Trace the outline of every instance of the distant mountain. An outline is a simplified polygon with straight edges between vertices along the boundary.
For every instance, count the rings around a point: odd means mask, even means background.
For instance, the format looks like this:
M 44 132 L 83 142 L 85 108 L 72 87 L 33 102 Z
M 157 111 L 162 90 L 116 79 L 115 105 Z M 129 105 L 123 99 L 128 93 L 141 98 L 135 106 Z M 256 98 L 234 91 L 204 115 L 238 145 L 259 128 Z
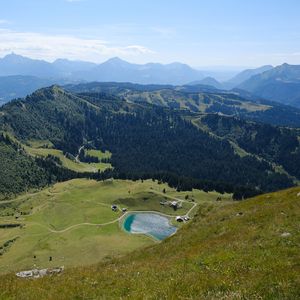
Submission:
M 79 61 L 72 61 L 65 59 L 58 59 L 52 63 L 41 60 L 32 59 L 12 53 L 0 59 L 0 76 L 11 76 L 15 75 L 32 76 L 43 78 L 60 79 L 92 81 L 100 81 L 129 82 L 145 84 L 184 84 L 188 82 L 202 79 L 204 76 L 200 71 L 196 70 L 185 64 L 179 63 L 173 63 L 164 65 L 159 63 L 137 64 L 133 64 L 125 61 L 117 57 L 108 60 L 101 64 L 97 64 L 89 62 Z
M 66 78 L 73 79 L 75 72 L 88 71 L 98 65 L 90 62 L 78 61 L 73 61 L 65 59 L 58 59 L 52 63 L 47 62 L 43 60 L 38 60 L 29 58 L 19 55 L 12 53 L 0 59 L 0 76 L 12 76 L 16 75 L 29 76 L 33 76 L 41 78 L 61 78 Z
M 231 79 L 226 82 L 226 84 L 228 88 L 232 88 L 237 86 L 239 85 L 250 78 L 255 75 L 260 74 L 273 68 L 274 67 L 270 65 L 266 65 L 255 69 L 247 69 L 239 73 Z
M 295 65 L 283 64 L 272 69 L 252 77 L 238 86 L 238 88 L 248 91 L 263 98 L 289 105 L 300 107 L 300 65 Z
M 6 56 L 0 60 L 0 76 L 23 75 L 30 76 L 34 76 L 44 78 L 48 78 L 55 77 L 59 76 L 59 75 L 56 69 L 52 64 L 42 60 L 36 60 L 25 57 L 13 53 Z
M 205 77 L 204 79 L 196 81 L 191 82 L 187 85 L 205 85 L 214 87 L 218 89 L 223 89 L 223 87 L 222 83 L 221 83 L 214 78 L 212 77 Z
M 60 74 L 63 77 L 72 77 L 75 72 L 86 71 L 88 71 L 97 66 L 97 64 L 89 62 L 81 61 L 73 61 L 66 59 L 56 59 L 52 64 Z
M 185 64 L 177 63 L 173 63 L 164 65 L 157 63 L 150 63 L 141 65 L 129 63 L 119 58 L 115 57 L 101 64 L 86 72 L 79 72 L 75 75 L 79 78 L 83 78 L 89 81 L 96 81 L 109 82 L 113 81 L 118 82 L 128 82 L 144 84 L 185 84 L 185 83 L 203 78 L 203 74 L 201 72 L 194 69 Z
M 66 80 L 40 78 L 33 76 L 13 75 L 11 76 L 4 76 L 0 77 L 0 106 L 12 99 L 24 97 L 30 94 L 36 90 L 40 88 L 46 87 L 55 84 L 65 84 L 69 82 Z

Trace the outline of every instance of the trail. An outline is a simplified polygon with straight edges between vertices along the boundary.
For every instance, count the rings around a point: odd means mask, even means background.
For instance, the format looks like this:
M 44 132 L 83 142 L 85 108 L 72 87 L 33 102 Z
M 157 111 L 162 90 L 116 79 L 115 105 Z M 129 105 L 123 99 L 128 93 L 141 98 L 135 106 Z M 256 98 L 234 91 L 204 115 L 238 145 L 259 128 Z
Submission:
M 76 162 L 80 163 L 79 156 L 82 149 L 84 149 L 84 145 L 83 145 L 79 148 L 78 153 L 75 158 Z
M 156 211 L 150 211 L 141 210 L 137 211 L 128 211 L 123 214 L 117 218 L 111 221 L 103 223 L 93 223 L 85 222 L 72 225 L 64 229 L 60 230 L 56 230 L 42 224 L 34 222 L 26 222 L 25 220 L 25 224 L 30 224 L 39 226 L 44 228 L 48 230 L 49 232 L 54 233 L 64 233 L 78 227 L 85 226 L 94 226 L 99 227 L 106 226 L 119 222 L 127 215 L 133 213 L 153 213 L 168 217 L 169 218 L 176 218 L 174 217 L 176 216 Z M 187 203 L 191 203 L 191 202 L 175 197 L 171 196 L 155 190 L 149 189 L 148 191 L 176 201 L 183 203 L 183 202 Z M 193 203 L 193 205 L 183 217 L 190 217 L 191 212 L 199 205 L 197 203 Z M 105 206 L 109 206 L 105 203 L 96 203 Z M 12 200 L 7 201 L 12 202 L 18 200 L 16 199 Z
M 63 233 L 71 230 L 78 227 L 83 226 L 95 226 L 100 227 L 110 225 L 121 221 L 126 215 L 134 213 L 153 213 L 158 214 L 171 218 L 175 218 L 175 216 L 155 211 L 146 211 L 142 210 L 144 211 L 128 211 L 116 219 L 105 223 L 98 223 L 100 224 L 94 223 L 87 223 L 87 222 L 75 224 L 68 227 L 64 229 L 60 230 L 56 230 L 48 227 L 39 223 L 33 222 L 27 222 L 27 224 L 37 225 L 46 229 L 50 232 L 53 233 Z

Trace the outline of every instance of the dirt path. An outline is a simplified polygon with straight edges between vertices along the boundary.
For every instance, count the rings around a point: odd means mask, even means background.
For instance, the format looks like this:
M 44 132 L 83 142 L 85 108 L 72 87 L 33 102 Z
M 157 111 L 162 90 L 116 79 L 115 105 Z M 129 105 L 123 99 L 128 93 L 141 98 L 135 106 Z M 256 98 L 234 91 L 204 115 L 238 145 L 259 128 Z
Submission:
M 84 222 L 86 223 L 80 223 L 72 225 L 64 229 L 60 230 L 58 230 L 52 229 L 46 226 L 39 223 L 33 222 L 28 222 L 27 224 L 37 225 L 46 229 L 50 232 L 53 233 L 63 233 L 71 230 L 78 227 L 85 226 L 95 226 L 100 227 L 110 225 L 119 222 L 129 214 L 136 213 L 153 213 L 158 214 L 171 218 L 175 218 L 175 216 L 155 211 L 127 211 L 127 212 L 121 215 L 121 216 L 114 220 L 104 223 L 98 223 L 100 224 L 94 223 L 90 223 Z
M 87 222 L 75 224 L 61 230 L 56 230 L 48 227 L 48 226 L 40 224 L 41 223 L 31 222 L 26 222 L 25 220 L 25 224 L 30 224 L 39 226 L 44 228 L 48 230 L 49 232 L 54 233 L 64 233 L 73 229 L 83 226 L 95 226 L 99 227 L 106 226 L 119 222 L 129 214 L 134 213 L 153 213 L 168 217 L 169 218 L 175 218 L 176 216 L 155 211 L 146 211 L 142 210 L 140 211 L 128 211 L 123 214 L 117 218 L 111 221 L 103 223 L 89 223 Z M 149 189 L 149 192 L 151 192 L 162 196 L 182 203 L 191 203 L 191 202 L 175 197 L 171 196 L 155 190 Z M 184 216 L 185 217 L 190 217 L 191 212 L 199 205 L 197 203 L 193 203 L 193 205 Z M 108 204 L 104 203 L 97 203 L 104 206 L 108 206 Z M 18 200 L 16 199 L 12 200 L 10 200 L 5 203 L 12 202 Z M 50 189 L 49 192 L 51 193 Z
M 84 149 L 84 146 L 81 146 L 78 151 L 78 153 L 75 158 L 76 162 L 80 163 L 79 156 L 82 149 Z

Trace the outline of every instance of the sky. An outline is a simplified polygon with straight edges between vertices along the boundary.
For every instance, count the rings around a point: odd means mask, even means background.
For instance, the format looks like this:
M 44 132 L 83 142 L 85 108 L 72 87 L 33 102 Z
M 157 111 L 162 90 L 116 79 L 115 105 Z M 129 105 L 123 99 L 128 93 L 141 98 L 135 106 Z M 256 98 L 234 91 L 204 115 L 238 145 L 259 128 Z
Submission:
M 162 63 L 179 62 L 186 63 L 197 68 L 225 69 L 229 68 L 255 67 L 267 64 L 278 65 L 283 63 L 300 64 L 300 0 L 294 0 L 131 0 L 0 0 L 0 57 L 12 52 L 30 57 L 52 61 L 58 58 L 91 61 L 99 63 L 116 56 L 134 63 L 158 62 Z

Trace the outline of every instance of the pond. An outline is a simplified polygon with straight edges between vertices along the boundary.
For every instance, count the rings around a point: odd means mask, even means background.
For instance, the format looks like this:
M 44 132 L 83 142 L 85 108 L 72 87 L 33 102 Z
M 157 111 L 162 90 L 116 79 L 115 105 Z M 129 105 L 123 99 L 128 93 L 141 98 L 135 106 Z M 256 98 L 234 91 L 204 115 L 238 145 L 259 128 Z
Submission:
M 149 235 L 155 238 L 155 239 L 162 240 L 175 233 L 177 229 L 176 227 L 171 225 L 168 218 L 157 213 L 132 213 L 127 216 L 123 224 L 124 229 L 128 232 L 133 233 L 140 233 L 144 234 Z

